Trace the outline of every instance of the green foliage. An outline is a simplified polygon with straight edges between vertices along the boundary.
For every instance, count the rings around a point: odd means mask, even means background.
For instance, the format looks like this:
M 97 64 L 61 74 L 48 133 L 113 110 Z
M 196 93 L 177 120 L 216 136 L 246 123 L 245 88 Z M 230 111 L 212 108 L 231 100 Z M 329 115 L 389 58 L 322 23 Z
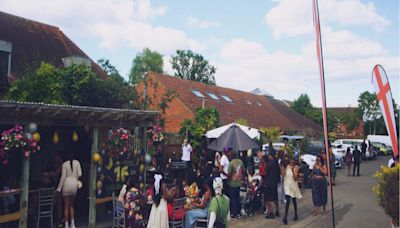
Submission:
M 303 115 L 307 116 L 307 112 L 311 112 L 309 111 L 313 109 L 313 108 L 312 104 L 311 104 L 309 96 L 306 94 L 301 94 L 298 99 L 295 99 L 291 108 L 297 112 L 302 114 Z
M 246 119 L 240 118 L 241 119 L 237 119 L 235 122 L 238 124 L 246 126 L 248 125 L 248 121 Z
M 145 75 L 146 72 L 152 71 L 158 73 L 163 73 L 163 56 L 159 53 L 155 51 L 150 50 L 149 48 L 145 48 L 142 52 L 138 53 L 136 57 L 133 60 L 132 66 L 129 77 L 130 83 L 134 85 L 139 83 Z
M 177 77 L 184 79 L 201 82 L 206 84 L 215 85 L 215 80 L 214 75 L 216 71 L 215 67 L 209 64 L 209 63 L 202 55 L 195 53 L 190 50 L 177 50 L 176 55 L 172 57 L 171 61 L 172 67 L 175 70 L 174 75 Z
M 205 133 L 209 130 L 216 128 L 219 124 L 219 114 L 217 110 L 213 107 L 209 108 L 197 108 L 194 120 L 189 120 L 187 119 L 182 122 L 180 132 L 181 134 L 185 134 L 191 141 L 193 146 L 197 149 L 201 144 L 202 138 Z
M 281 128 L 262 128 L 261 127 L 260 132 L 264 134 L 264 135 L 268 140 L 270 143 L 275 142 L 277 142 L 279 140 L 279 136 L 281 136 L 283 132 L 279 129 Z
M 377 197 L 378 203 L 384 210 L 386 214 L 390 216 L 397 225 L 399 225 L 399 171 L 400 165 L 398 164 L 393 168 L 382 166 L 380 171 L 378 171 L 374 176 L 379 183 L 373 188 L 373 191 Z
M 106 72 L 109 77 L 111 77 L 117 82 L 121 84 L 123 84 L 127 86 L 128 84 L 125 80 L 120 74 L 119 72 L 114 65 L 111 64 L 110 60 L 101 58 L 97 62 L 97 64 Z
M 64 104 L 88 106 L 111 107 L 119 108 L 128 106 L 129 101 L 129 88 L 124 87 L 122 83 L 117 81 L 111 77 L 104 79 L 99 78 L 96 74 L 92 72 L 90 68 L 82 65 L 74 65 L 64 68 L 57 68 L 47 63 L 42 63 L 36 71 L 29 74 L 25 77 L 12 83 L 5 97 L 12 100 L 22 101 L 41 102 L 53 104 Z
M 379 105 L 377 101 L 376 95 L 367 91 L 366 91 L 362 93 L 361 93 L 358 99 L 358 103 L 359 113 L 361 116 L 365 121 L 377 119 L 380 114 Z
M 359 123 L 360 119 L 359 118 L 358 111 L 354 111 L 356 112 L 348 112 L 340 116 L 339 115 L 340 123 L 342 123 L 346 128 L 346 130 L 347 134 L 352 131 L 358 128 L 359 127 Z

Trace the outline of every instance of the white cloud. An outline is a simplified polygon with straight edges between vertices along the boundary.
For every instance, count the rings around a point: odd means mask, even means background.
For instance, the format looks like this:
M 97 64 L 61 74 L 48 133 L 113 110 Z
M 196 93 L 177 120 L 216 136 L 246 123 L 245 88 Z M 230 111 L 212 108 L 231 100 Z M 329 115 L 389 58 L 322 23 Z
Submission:
M 341 25 L 360 25 L 371 26 L 376 30 L 381 31 L 390 24 L 385 18 L 377 13 L 373 3 L 364 4 L 359 0 L 325 0 L 319 2 L 321 24 L 330 23 L 337 23 Z M 273 34 L 276 38 L 284 35 L 291 36 L 295 36 L 309 33 L 313 30 L 312 1 L 308 0 L 280 0 L 277 5 L 267 12 L 264 18 L 268 26 L 273 30 Z
M 304 44 L 301 53 L 295 54 L 284 51 L 269 52 L 259 43 L 239 38 L 226 43 L 221 52 L 222 60 L 216 63 L 217 69 L 216 78 L 219 85 L 235 88 L 246 91 L 259 87 L 264 89 L 279 98 L 293 99 L 306 91 L 312 98 L 312 102 L 316 105 L 320 104 L 320 91 L 318 65 L 315 55 L 315 42 Z M 334 32 L 328 28 L 330 33 L 324 39 L 324 48 L 325 52 L 324 59 L 325 72 L 328 95 L 328 104 L 332 106 L 348 104 L 356 105 L 358 96 L 361 92 L 373 88 L 370 83 L 372 67 L 378 63 L 383 64 L 392 82 L 394 93 L 398 90 L 400 65 L 398 56 L 388 56 L 386 50 L 378 43 L 359 37 L 349 31 L 342 31 Z M 347 91 L 342 93 L 339 91 Z
M 216 28 L 219 27 L 219 23 L 214 21 L 201 20 L 197 18 L 193 17 L 188 17 L 186 22 L 187 24 L 188 25 L 192 27 L 204 29 L 212 28 Z
M 164 15 L 166 11 L 166 6 L 153 6 L 150 0 L 88 0 L 84 1 L 78 0 L 60 0 L 56 1 L 40 0 L 33 1 L 23 0 L 0 0 L 0 8 L 4 11 L 60 27 L 65 33 L 80 36 L 86 36 L 100 39 L 99 46 L 103 48 L 108 48 L 112 49 L 122 47 L 129 47 L 137 50 L 141 50 L 145 47 L 150 47 L 165 54 L 169 54 L 178 48 L 188 48 L 197 51 L 204 50 L 204 45 L 196 40 L 187 36 L 185 32 L 175 29 L 159 26 L 154 26 L 147 22 L 155 17 Z

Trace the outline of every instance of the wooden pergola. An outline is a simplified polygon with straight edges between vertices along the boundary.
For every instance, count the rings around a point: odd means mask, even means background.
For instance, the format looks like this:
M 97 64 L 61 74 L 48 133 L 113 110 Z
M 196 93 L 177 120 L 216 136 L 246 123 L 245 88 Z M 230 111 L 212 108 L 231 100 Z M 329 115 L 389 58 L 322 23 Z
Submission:
M 32 122 L 44 126 L 83 126 L 93 128 L 92 137 L 91 156 L 99 149 L 99 127 L 105 127 L 114 128 L 118 127 L 131 128 L 137 127 L 146 129 L 158 122 L 159 112 L 146 110 L 117 109 L 111 108 L 92 107 L 67 105 L 59 105 L 31 102 L 21 102 L 0 100 L 0 124 L 5 125 L 15 125 L 13 124 L 27 125 Z M 19 228 L 27 228 L 29 180 L 30 157 L 23 159 L 23 165 L 22 190 L 20 203 L 19 222 Z M 89 206 L 89 227 L 95 227 L 96 221 L 96 164 L 91 160 L 90 169 Z M 147 139 L 144 136 L 144 141 Z

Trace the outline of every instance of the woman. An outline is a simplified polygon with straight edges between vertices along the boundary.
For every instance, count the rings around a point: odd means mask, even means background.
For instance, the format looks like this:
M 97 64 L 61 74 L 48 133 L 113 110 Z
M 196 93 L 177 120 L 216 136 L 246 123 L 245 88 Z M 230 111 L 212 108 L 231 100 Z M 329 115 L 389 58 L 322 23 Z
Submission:
M 318 214 L 318 211 L 321 206 L 325 207 L 325 206 L 327 202 L 327 182 L 325 177 L 327 174 L 327 169 L 325 165 L 324 164 L 322 156 L 318 155 L 312 171 L 312 176 L 311 180 L 312 186 L 312 196 L 314 207 L 312 214 L 315 216 Z
M 68 228 L 69 226 L 69 215 L 71 220 L 70 227 L 75 228 L 74 215 L 74 209 L 73 205 L 74 201 L 74 197 L 76 196 L 78 188 L 81 187 L 78 180 L 82 175 L 81 165 L 78 160 L 73 159 L 73 154 L 66 152 L 64 155 L 66 159 L 62 165 L 62 172 L 60 181 L 57 189 L 57 193 L 62 191 L 64 202 L 64 217 L 65 227 Z
M 210 179 L 204 182 L 204 184 L 203 189 L 204 193 L 200 202 L 198 203 L 194 203 L 191 205 L 191 209 L 186 212 L 185 221 L 185 228 L 187 228 L 194 227 L 195 223 L 198 218 L 207 218 L 208 214 L 208 209 L 210 200 L 212 195 Z
M 266 175 L 267 161 L 268 158 L 265 156 L 260 155 L 259 158 L 260 156 L 261 165 L 260 163 L 259 174 L 261 175 L 262 179 L 262 187 L 261 192 L 265 192 Z M 267 206 L 266 195 L 264 194 L 264 205 L 265 209 L 266 209 L 264 213 L 266 216 L 267 212 Z
M 155 174 L 154 177 L 154 184 L 153 188 L 154 194 L 153 199 L 153 203 L 150 214 L 148 223 L 147 228 L 168 228 L 169 226 L 168 219 L 167 200 L 166 202 L 167 196 L 167 192 L 165 182 L 164 184 L 162 180 L 163 176 L 159 174 Z
M 130 176 L 128 176 L 125 181 L 119 193 L 118 199 L 117 200 L 123 204 L 125 204 L 125 198 L 127 197 L 125 197 L 127 192 L 130 191 L 131 188 L 133 188 L 133 182 L 134 182 L 132 177 Z
M 299 189 L 297 181 L 298 175 L 298 168 L 296 165 L 295 160 L 291 157 L 289 164 L 285 167 L 282 168 L 282 175 L 284 178 L 284 186 L 285 196 L 286 200 L 285 215 L 282 221 L 283 221 L 284 224 L 287 224 L 287 216 L 289 208 L 290 202 L 291 199 L 293 202 L 294 209 L 295 213 L 293 220 L 297 221 L 298 217 L 297 212 L 297 203 L 296 199 L 298 199 L 302 198 L 302 196 Z
M 335 186 L 336 170 L 335 164 L 336 158 L 334 154 L 333 153 L 332 148 L 329 149 L 330 158 L 329 163 L 330 161 L 330 168 L 332 181 L 332 185 Z
M 208 228 L 213 228 L 217 220 L 217 216 L 225 225 L 225 227 L 227 227 L 227 223 L 229 212 L 229 201 L 230 201 L 228 197 L 222 193 L 223 187 L 223 183 L 222 178 L 218 177 L 213 180 L 214 196 L 210 203 L 209 210 L 210 216 L 208 224 Z
M 352 164 L 352 155 L 350 151 L 350 147 L 348 147 L 346 151 L 345 159 L 346 161 L 348 172 L 348 176 L 350 176 Z
M 183 187 L 183 181 L 176 178 L 173 181 L 173 187 L 169 190 L 168 195 L 167 202 L 168 202 L 167 206 L 168 208 L 168 218 L 170 219 L 174 219 L 176 220 L 182 218 L 184 215 L 184 209 L 175 212 L 175 215 L 173 215 L 173 204 L 175 199 L 177 199 L 185 197 L 185 191 Z

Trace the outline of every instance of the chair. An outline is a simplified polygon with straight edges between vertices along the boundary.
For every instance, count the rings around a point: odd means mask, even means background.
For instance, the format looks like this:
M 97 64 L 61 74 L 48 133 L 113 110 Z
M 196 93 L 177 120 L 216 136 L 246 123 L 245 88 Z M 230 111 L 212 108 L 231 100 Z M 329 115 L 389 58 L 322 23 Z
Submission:
M 53 228 L 53 204 L 54 192 L 54 188 L 39 188 L 38 191 L 39 196 L 38 205 L 38 211 L 37 228 L 42 227 L 48 227 L 46 226 L 40 225 L 41 219 L 49 219 L 50 225 L 49 227 Z
M 184 217 L 182 214 L 182 218 L 176 219 L 177 213 L 178 212 L 182 210 L 183 210 L 185 202 L 186 202 L 186 197 L 182 197 L 184 198 L 179 198 L 174 200 L 173 205 L 173 209 L 172 218 L 173 219 L 169 220 L 169 226 L 173 228 L 177 227 L 181 227 L 184 228 Z
M 124 205 L 119 201 L 117 199 L 114 192 L 112 194 L 113 216 L 113 228 L 124 228 L 125 226 L 125 212 Z
M 210 213 L 208 213 L 207 218 L 197 218 L 195 222 L 195 228 L 207 228 L 208 226 L 208 222 Z

